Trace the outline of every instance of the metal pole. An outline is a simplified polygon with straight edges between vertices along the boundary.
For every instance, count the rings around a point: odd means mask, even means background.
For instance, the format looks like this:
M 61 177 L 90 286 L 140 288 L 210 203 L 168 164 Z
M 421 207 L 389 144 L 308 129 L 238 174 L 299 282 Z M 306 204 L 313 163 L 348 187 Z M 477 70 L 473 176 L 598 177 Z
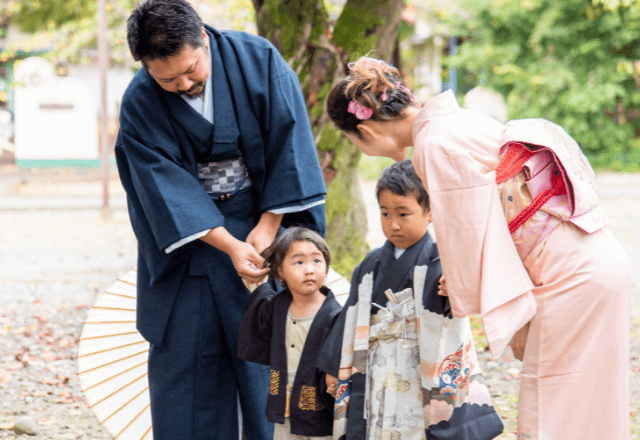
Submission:
M 451 65 L 449 69 L 450 76 L 449 79 L 449 89 L 453 90 L 454 95 L 457 95 L 457 69 L 455 65 Z M 458 42 L 458 36 L 451 36 L 450 39 L 449 53 L 452 57 L 457 54 Z
M 102 207 L 103 213 L 108 215 L 109 209 L 109 195 L 108 191 L 109 171 L 109 158 L 107 106 L 107 73 L 109 65 L 107 35 L 106 4 L 106 0 L 98 0 L 98 55 L 100 90 L 100 110 L 99 114 L 100 132 L 100 142 L 102 177 Z

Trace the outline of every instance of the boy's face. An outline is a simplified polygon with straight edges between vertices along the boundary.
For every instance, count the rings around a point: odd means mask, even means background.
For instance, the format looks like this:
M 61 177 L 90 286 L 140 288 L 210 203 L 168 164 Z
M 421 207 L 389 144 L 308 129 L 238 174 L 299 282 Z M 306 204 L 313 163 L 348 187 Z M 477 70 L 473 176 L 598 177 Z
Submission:
M 396 247 L 402 249 L 407 249 L 420 240 L 426 232 L 431 219 L 431 215 L 430 210 L 424 208 L 418 203 L 417 199 L 414 195 L 404 196 L 394 194 L 392 191 L 384 189 L 379 193 L 379 203 L 381 214 L 382 229 L 387 239 Z

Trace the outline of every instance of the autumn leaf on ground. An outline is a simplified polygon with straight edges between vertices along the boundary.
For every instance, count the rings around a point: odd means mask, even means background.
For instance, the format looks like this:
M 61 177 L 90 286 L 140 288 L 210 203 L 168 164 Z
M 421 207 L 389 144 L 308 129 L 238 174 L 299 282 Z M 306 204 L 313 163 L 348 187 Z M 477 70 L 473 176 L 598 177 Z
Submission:
M 62 383 L 56 380 L 51 379 L 47 378 L 42 378 L 40 381 L 41 385 L 42 384 L 57 386 L 61 386 L 62 384 Z
M 60 375 L 56 375 L 56 378 L 60 380 L 63 385 L 66 385 L 68 383 L 69 379 L 69 377 L 68 376 Z
M 68 391 L 64 391 L 59 394 L 60 397 L 55 399 L 54 400 L 55 403 L 63 403 L 67 404 L 70 403 L 74 403 L 83 400 L 82 396 L 74 395 Z
M 15 424 L 15 421 L 11 421 L 11 422 L 4 423 L 0 423 L 0 429 L 5 430 L 12 430 Z
M 60 340 L 59 345 L 60 347 L 65 348 L 71 347 L 73 344 L 70 338 L 64 338 Z
M 57 423 L 56 421 L 51 419 L 45 418 L 44 418 L 37 421 L 38 424 L 46 426 L 52 425 Z

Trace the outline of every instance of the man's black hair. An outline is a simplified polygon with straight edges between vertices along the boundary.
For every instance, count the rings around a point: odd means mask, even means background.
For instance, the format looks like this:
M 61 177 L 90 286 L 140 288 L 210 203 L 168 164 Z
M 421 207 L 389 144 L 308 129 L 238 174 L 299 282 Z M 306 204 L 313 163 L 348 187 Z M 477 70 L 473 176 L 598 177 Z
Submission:
M 133 11 L 127 22 L 127 38 L 130 50 L 135 61 L 144 61 L 169 58 L 177 54 L 186 46 L 190 46 L 195 49 L 203 46 L 202 32 L 203 24 L 202 20 L 192 6 L 185 0 L 144 0 Z
M 397 195 L 404 196 L 412 196 L 416 197 L 418 204 L 425 209 L 430 209 L 429 201 L 429 197 L 420 179 L 417 175 L 411 161 L 407 159 L 401 162 L 397 162 L 389 166 L 383 170 L 377 182 L 376 189 L 376 196 L 379 202 L 381 191 L 388 190 Z

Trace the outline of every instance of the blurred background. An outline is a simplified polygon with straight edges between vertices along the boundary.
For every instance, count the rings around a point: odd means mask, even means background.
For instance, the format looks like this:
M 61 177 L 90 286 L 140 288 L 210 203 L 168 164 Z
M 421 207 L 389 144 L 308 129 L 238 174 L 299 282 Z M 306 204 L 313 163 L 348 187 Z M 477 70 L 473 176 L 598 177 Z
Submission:
M 337 266 L 347 272 L 367 250 L 358 177 L 373 179 L 389 161 L 366 158 L 328 123 L 324 101 L 333 81 L 346 73 L 346 62 L 366 54 L 390 62 L 399 68 L 420 103 L 445 90 L 452 89 L 464 107 L 480 110 L 501 121 L 541 116 L 563 126 L 579 143 L 597 171 L 640 171 L 640 45 L 640 2 L 633 0 L 422 0 L 315 0 L 295 1 L 255 0 L 190 0 L 205 22 L 219 29 L 241 30 L 264 36 L 273 42 L 300 77 L 329 190 L 328 213 L 330 244 L 340 249 Z M 1 0 L 0 11 L 0 161 L 23 169 L 56 167 L 107 168 L 112 167 L 120 98 L 140 64 L 131 60 L 126 41 L 126 20 L 137 0 L 62 1 Z M 109 206 L 108 185 L 103 185 L 103 207 Z M 109 168 L 99 173 L 107 181 Z
M 611 218 L 611 227 L 631 257 L 635 288 L 631 314 L 632 360 L 630 365 L 633 438 L 640 439 L 640 231 L 640 0 L 190 0 L 205 22 L 218 29 L 241 30 L 269 38 L 300 77 L 327 187 L 327 239 L 335 255 L 333 268 L 347 277 L 368 250 L 384 243 L 373 189 L 378 174 L 391 160 L 366 157 L 330 124 L 324 104 L 332 83 L 347 74 L 347 63 L 363 55 L 383 59 L 398 68 L 421 104 L 444 90 L 452 89 L 461 106 L 481 111 L 502 122 L 511 119 L 544 117 L 562 126 L 578 141 L 596 171 L 602 203 Z M 127 218 L 125 194 L 119 182 L 113 156 L 121 97 L 140 65 L 132 60 L 126 41 L 126 21 L 137 0 L 0 0 L 0 342 L 0 387 L 7 397 L 0 405 L 0 438 L 13 438 L 12 423 L 21 415 L 34 413 L 35 427 L 47 438 L 108 438 L 83 403 L 76 379 L 70 374 L 83 316 L 100 292 L 135 265 L 136 243 Z M 509 358 L 493 360 L 483 354 L 488 380 L 496 385 L 494 398 L 507 426 L 504 438 L 514 438 L 519 363 Z M 473 320 L 480 350 L 483 343 L 480 321 Z M 61 410 L 60 404 L 72 405 L 72 410 Z

